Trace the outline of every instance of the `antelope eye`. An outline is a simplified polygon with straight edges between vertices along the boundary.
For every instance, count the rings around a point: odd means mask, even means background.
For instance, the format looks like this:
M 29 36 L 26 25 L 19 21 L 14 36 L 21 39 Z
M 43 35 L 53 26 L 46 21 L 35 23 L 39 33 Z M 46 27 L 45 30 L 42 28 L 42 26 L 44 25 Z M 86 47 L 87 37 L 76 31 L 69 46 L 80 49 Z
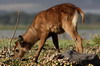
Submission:
M 19 52 L 19 50 L 17 49 L 14 51 Z

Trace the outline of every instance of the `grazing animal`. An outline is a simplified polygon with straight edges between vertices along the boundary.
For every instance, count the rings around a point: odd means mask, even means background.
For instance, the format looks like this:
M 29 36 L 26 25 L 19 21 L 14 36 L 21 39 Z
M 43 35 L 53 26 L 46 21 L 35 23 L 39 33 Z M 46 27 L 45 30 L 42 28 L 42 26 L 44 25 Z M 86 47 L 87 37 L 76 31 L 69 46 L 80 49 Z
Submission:
M 84 22 L 84 14 L 82 10 L 78 7 L 75 6 L 75 5 L 68 3 L 64 3 L 66 4 L 62 4 L 54 6 L 46 10 L 42 11 L 36 15 L 35 20 L 34 18 L 33 22 L 28 29 L 25 34 L 19 36 L 19 38 L 15 43 L 15 52 L 14 57 L 17 58 L 22 58 L 27 51 L 30 50 L 33 45 L 39 40 L 40 40 L 39 45 L 38 43 L 38 48 L 37 52 L 35 56 L 35 60 L 33 61 L 37 62 L 38 58 L 38 56 L 39 56 L 42 49 L 47 39 L 47 38 L 52 37 L 53 43 L 58 52 L 60 52 L 59 47 L 58 41 L 58 37 L 57 34 L 60 34 L 65 32 L 69 34 L 73 40 L 75 40 L 76 43 L 75 48 L 76 46 L 76 51 L 80 52 L 81 54 L 83 50 L 82 43 L 82 39 L 79 35 L 77 31 L 77 22 L 80 15 L 82 16 L 82 22 Z

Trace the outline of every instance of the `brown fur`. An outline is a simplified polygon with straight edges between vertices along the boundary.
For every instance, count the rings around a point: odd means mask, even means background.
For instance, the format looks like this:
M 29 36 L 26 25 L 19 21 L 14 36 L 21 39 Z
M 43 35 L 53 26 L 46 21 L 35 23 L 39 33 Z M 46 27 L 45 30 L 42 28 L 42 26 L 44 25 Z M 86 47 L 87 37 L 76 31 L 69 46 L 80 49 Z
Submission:
M 49 39 L 50 35 L 52 37 L 55 48 L 59 51 L 57 52 L 60 52 L 59 48 L 58 39 L 57 33 L 58 34 L 60 34 L 66 32 L 72 37 L 72 39 L 76 41 L 76 50 L 81 53 L 83 51 L 82 44 L 82 40 L 77 31 L 77 24 L 76 26 L 74 25 L 73 25 L 72 21 L 75 13 L 76 11 L 80 14 L 82 15 L 82 21 L 84 21 L 84 15 L 83 11 L 79 8 L 72 4 L 65 3 L 67 4 L 62 4 L 54 6 L 46 10 L 39 13 L 38 13 L 33 22 L 25 34 L 19 37 L 19 39 L 16 43 L 15 49 L 17 49 L 15 53 L 15 57 L 18 58 L 22 58 L 27 50 L 31 49 L 32 46 L 39 40 L 40 40 L 40 43 L 38 45 L 38 49 L 35 57 L 35 61 L 37 61 L 39 55 L 44 44 L 48 37 Z

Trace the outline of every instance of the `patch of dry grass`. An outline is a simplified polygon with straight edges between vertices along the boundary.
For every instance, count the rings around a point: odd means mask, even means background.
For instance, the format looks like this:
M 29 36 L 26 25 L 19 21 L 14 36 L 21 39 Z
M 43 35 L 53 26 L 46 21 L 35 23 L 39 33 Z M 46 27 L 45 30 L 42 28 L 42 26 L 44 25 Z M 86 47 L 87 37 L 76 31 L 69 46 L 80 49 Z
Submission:
M 61 63 L 57 61 L 52 61 L 54 60 L 50 61 L 46 59 L 49 58 L 49 59 L 54 55 L 57 53 L 55 49 L 51 40 L 48 40 L 45 44 L 44 48 L 43 48 L 41 53 L 39 57 L 38 64 L 37 64 L 33 62 L 34 56 L 37 50 L 37 45 L 34 46 L 31 50 L 26 53 L 23 60 L 13 60 L 13 59 L 9 57 L 8 53 L 9 49 L 8 51 L 9 47 L 9 39 L 6 40 L 7 39 L 1 40 L 0 43 L 0 65 L 2 65 L 9 66 L 7 65 L 12 66 L 10 65 L 15 66 L 33 66 L 31 65 L 36 66 L 36 65 L 39 66 L 67 66 L 69 64 L 71 66 L 74 64 L 68 62 L 64 63 L 63 62 L 62 60 Z M 96 39 L 95 42 L 94 41 L 95 40 L 86 40 L 83 42 L 84 48 L 84 53 L 89 53 L 98 54 L 100 57 L 100 43 L 98 43 L 98 45 L 94 43 L 97 41 L 100 39 Z M 67 50 L 68 50 L 74 46 L 75 42 L 74 42 L 71 40 L 59 40 L 60 44 L 59 42 L 60 46 L 60 49 L 62 53 Z M 11 50 L 13 51 L 13 49 L 14 41 L 12 42 L 12 46 Z M 13 56 L 13 53 L 12 54 Z

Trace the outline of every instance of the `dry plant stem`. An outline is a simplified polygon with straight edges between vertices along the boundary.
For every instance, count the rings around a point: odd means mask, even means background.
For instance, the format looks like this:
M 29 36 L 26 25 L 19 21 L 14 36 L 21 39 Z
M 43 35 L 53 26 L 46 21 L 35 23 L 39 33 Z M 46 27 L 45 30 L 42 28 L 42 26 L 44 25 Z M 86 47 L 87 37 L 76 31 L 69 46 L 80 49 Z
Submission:
M 8 51 L 9 53 L 9 57 L 11 52 L 10 53 L 11 50 L 11 44 L 11 43 L 16 33 L 17 28 L 19 23 L 20 17 L 20 9 L 17 14 L 17 18 L 16 23 L 13 34 L 12 35 L 10 42 L 9 41 L 10 47 L 9 46 L 10 49 L 8 49 L 9 51 Z

